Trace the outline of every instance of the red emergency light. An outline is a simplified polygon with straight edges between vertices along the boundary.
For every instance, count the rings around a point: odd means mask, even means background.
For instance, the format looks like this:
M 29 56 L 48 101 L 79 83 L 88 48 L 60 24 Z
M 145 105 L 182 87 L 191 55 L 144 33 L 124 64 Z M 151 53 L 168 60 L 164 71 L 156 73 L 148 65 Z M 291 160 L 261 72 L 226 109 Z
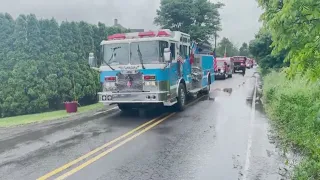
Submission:
M 156 36 L 155 32 L 151 31 L 147 31 L 149 32 L 139 32 L 138 36 L 141 37 L 155 37 Z
M 145 75 L 144 78 L 144 80 L 155 80 L 156 79 L 154 75 Z
M 116 34 L 108 36 L 108 40 L 121 39 L 126 39 L 126 35 L 124 34 Z
M 162 30 L 159 31 L 157 36 L 162 37 L 167 37 L 171 35 L 169 32 Z
M 105 79 L 105 81 L 116 81 L 116 77 L 114 76 L 106 76 Z

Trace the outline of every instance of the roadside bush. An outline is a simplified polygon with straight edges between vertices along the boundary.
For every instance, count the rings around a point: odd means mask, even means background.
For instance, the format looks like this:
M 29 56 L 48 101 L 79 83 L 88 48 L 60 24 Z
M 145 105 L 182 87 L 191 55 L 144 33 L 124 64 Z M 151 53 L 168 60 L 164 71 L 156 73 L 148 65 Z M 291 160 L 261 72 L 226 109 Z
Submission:
M 303 77 L 297 77 L 291 81 L 287 79 L 284 72 L 272 72 L 264 77 L 263 98 L 265 105 L 266 112 L 278 131 L 277 131 L 287 147 L 297 147 L 303 154 L 306 158 L 295 168 L 293 179 L 320 179 L 320 90 L 319 82 L 313 83 L 309 82 Z

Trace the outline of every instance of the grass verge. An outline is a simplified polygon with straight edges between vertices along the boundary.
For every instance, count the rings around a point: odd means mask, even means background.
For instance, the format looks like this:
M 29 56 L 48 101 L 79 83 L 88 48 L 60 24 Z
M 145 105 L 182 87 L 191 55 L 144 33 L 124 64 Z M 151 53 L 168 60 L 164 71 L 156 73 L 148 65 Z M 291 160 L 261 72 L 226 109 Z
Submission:
M 319 83 L 308 83 L 307 80 L 302 77 L 297 77 L 293 80 L 288 80 L 283 72 L 272 72 L 264 77 L 263 98 L 265 109 L 267 114 L 272 121 L 285 147 L 294 147 L 299 149 L 304 156 L 304 160 L 297 165 L 294 170 L 292 179 L 305 180 L 305 179 L 312 180 L 320 180 L 320 92 Z
M 38 122 L 48 121 L 61 118 L 72 116 L 72 115 L 90 111 L 93 110 L 101 108 L 103 108 L 103 104 L 101 103 L 97 103 L 91 105 L 79 107 L 78 109 L 78 113 L 70 114 L 66 113 L 66 111 L 64 110 L 55 111 L 42 113 L 36 114 L 27 115 L 17 116 L 5 118 L 0 118 L 0 127 L 8 127 L 26 124 Z

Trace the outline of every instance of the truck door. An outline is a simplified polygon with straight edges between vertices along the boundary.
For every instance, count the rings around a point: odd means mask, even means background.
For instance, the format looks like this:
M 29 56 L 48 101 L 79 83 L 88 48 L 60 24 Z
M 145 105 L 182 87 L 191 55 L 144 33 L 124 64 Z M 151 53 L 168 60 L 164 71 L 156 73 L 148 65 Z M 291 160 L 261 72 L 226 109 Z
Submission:
M 172 87 L 176 85 L 179 77 L 179 74 L 178 63 L 176 59 L 177 52 L 176 49 L 176 43 L 174 42 L 170 42 L 171 59 L 172 60 L 171 63 L 169 71 L 169 77 L 170 85 L 170 89 L 174 88 L 176 87 Z

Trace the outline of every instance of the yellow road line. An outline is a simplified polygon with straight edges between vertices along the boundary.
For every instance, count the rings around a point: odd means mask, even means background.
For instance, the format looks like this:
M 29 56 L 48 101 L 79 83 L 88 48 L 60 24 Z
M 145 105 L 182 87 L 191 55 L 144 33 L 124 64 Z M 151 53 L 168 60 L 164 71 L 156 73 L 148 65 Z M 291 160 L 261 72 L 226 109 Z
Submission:
M 142 128 L 152 123 L 157 119 L 160 117 L 157 117 L 143 124 L 121 136 L 101 146 L 74 160 L 52 171 L 38 178 L 37 180 L 45 180 L 61 172 L 83 160 L 96 153 L 109 146 L 126 137 L 132 134 Z M 204 97 L 200 97 L 189 103 L 185 106 L 189 106 L 197 102 L 200 99 Z M 166 119 L 172 116 L 174 114 L 169 114 L 169 115 L 164 118 Z M 157 124 L 159 124 L 158 122 Z
M 104 156 L 108 154 L 113 151 L 119 147 L 132 140 L 138 136 L 144 133 L 162 122 L 175 114 L 176 113 L 172 113 L 163 118 L 150 125 L 144 129 L 137 133 L 132 136 L 131 136 L 118 144 L 107 150 L 87 161 L 79 166 L 78 166 L 62 175 L 55 179 L 60 180 L 61 180 L 66 178 L 82 169 L 87 166 L 98 160 Z
M 56 169 L 44 175 L 37 179 L 38 180 L 45 180 L 58 173 L 64 170 L 81 161 L 85 159 L 103 149 L 109 146 L 126 137 L 132 134 L 142 128 L 152 123 L 157 119 L 160 117 L 157 117 L 143 124 L 121 136 L 99 147 L 78 158 Z

